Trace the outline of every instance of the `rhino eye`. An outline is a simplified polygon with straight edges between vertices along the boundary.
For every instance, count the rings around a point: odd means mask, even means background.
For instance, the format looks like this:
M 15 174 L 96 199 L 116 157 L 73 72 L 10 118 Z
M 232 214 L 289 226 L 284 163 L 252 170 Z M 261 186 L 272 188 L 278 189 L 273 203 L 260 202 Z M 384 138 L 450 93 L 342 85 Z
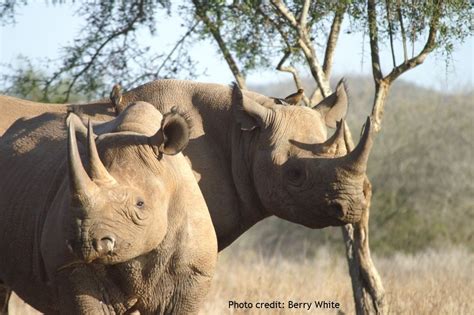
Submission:
M 299 179 L 302 175 L 301 176 L 301 171 L 297 169 L 290 169 L 288 172 L 288 176 L 289 180 L 295 180 Z
M 293 184 L 301 184 L 301 183 L 305 178 L 305 171 L 300 168 L 294 166 L 294 167 L 289 168 L 286 173 L 286 176 L 289 182 Z
M 143 209 L 144 207 L 144 201 L 142 199 L 138 199 L 136 203 L 136 207 L 140 209 Z

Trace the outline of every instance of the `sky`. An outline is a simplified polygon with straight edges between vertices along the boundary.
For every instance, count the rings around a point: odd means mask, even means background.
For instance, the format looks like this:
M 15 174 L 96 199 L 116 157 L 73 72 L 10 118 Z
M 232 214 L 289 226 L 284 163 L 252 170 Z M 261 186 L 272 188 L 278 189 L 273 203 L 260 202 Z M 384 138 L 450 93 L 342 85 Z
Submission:
M 34 1 L 19 10 L 16 20 L 17 24 L 0 27 L 0 63 L 15 63 L 19 55 L 27 56 L 33 60 L 43 60 L 47 58 L 58 58 L 61 52 L 61 48 L 72 42 L 83 25 L 82 18 L 74 15 L 76 4 L 52 5 L 47 1 Z M 473 44 L 474 37 L 470 36 L 463 44 L 456 44 L 451 63 L 447 69 L 443 56 L 431 53 L 424 64 L 404 74 L 400 78 L 422 86 L 429 87 L 439 90 L 455 90 L 473 87 L 474 70 L 473 61 L 474 57 Z M 370 50 L 368 46 L 368 37 L 355 33 L 349 34 L 341 33 L 334 61 L 333 72 L 333 78 L 352 75 L 371 74 L 370 63 Z M 227 84 L 233 81 L 233 77 L 225 62 L 217 50 L 216 46 L 209 41 L 204 41 L 192 47 L 192 56 L 199 61 L 197 73 L 205 72 L 205 75 L 199 75 L 196 79 L 200 81 Z M 157 35 L 159 40 L 144 33 L 142 39 L 144 43 L 148 43 L 156 49 L 171 49 L 175 40 L 186 31 L 180 27 L 182 21 L 177 17 L 160 16 Z M 289 79 L 290 75 L 286 73 L 281 73 L 273 69 L 266 69 L 252 72 L 248 75 L 247 80 L 249 85 L 255 84 L 259 85 L 272 82 L 281 82 Z M 389 47 L 381 46 L 382 69 L 387 73 L 391 64 L 391 59 Z

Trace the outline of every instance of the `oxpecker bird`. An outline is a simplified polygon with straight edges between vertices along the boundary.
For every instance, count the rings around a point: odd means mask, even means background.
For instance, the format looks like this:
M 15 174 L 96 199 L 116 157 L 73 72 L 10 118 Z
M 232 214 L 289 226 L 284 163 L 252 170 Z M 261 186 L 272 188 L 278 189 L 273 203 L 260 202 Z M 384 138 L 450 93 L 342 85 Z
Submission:
M 122 99 L 122 89 L 121 85 L 117 83 L 113 87 L 109 97 L 110 97 L 110 101 L 111 101 L 115 108 L 116 114 L 120 113 L 119 112 L 118 110 Z
M 302 98 L 304 93 L 304 89 L 300 88 L 297 92 L 292 94 L 288 96 L 284 99 L 285 102 L 291 105 L 298 105 Z

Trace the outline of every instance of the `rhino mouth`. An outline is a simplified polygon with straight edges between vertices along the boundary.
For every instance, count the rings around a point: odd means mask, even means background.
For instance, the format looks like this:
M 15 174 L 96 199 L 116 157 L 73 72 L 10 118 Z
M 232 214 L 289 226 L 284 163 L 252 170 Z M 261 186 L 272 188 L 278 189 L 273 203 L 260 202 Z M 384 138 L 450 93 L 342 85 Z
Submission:
M 310 218 L 307 217 L 295 219 L 296 220 L 290 220 L 292 221 L 299 224 L 312 229 L 322 229 L 331 226 L 339 226 L 344 225 L 347 223 L 337 218 L 332 216 L 322 215 L 315 214 L 313 213 Z
M 341 218 L 339 220 L 345 224 L 352 224 L 357 223 L 361 220 L 362 214 L 362 210 L 357 210 L 359 211 L 354 211 L 347 213 Z
M 342 226 L 351 223 L 356 223 L 360 221 L 362 212 L 356 211 L 351 211 L 341 216 L 317 213 L 313 213 L 310 218 L 302 218 L 299 223 L 309 228 L 314 229 L 320 229 L 332 226 Z
M 78 260 L 84 263 L 97 263 L 110 264 L 114 262 L 116 254 L 113 248 L 108 249 L 104 251 L 103 250 L 99 251 L 96 249 L 97 245 L 94 246 L 94 241 L 81 241 L 67 240 L 66 242 L 69 252 L 73 254 Z

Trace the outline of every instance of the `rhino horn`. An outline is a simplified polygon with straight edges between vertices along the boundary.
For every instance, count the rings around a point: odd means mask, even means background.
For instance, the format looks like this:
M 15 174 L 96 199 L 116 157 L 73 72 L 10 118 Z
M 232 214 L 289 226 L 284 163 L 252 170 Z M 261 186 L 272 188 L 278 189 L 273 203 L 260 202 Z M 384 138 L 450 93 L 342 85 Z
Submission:
M 345 158 L 344 168 L 355 174 L 362 174 L 366 172 L 368 159 L 373 143 L 373 124 L 369 116 L 366 121 L 364 131 L 362 136 L 358 144 L 354 150 L 348 154 Z
M 100 159 L 95 141 L 92 125 L 89 119 L 88 126 L 88 131 L 87 135 L 88 141 L 88 147 L 90 174 L 92 180 L 99 185 L 104 184 L 115 184 L 116 180 L 110 175 L 108 171 L 105 167 Z
M 90 179 L 82 164 L 81 159 L 78 148 L 76 136 L 76 132 L 73 119 L 70 117 L 68 117 L 68 158 L 69 174 L 70 190 L 72 197 L 73 201 L 81 203 L 89 198 L 92 192 L 97 189 L 97 185 Z M 71 116 L 75 114 L 70 114 Z
M 326 153 L 333 154 L 339 156 L 346 154 L 347 151 L 346 151 L 344 139 L 345 127 L 345 123 L 344 119 L 341 119 L 341 120 L 337 122 L 337 128 L 334 134 L 322 144 L 323 150 Z

